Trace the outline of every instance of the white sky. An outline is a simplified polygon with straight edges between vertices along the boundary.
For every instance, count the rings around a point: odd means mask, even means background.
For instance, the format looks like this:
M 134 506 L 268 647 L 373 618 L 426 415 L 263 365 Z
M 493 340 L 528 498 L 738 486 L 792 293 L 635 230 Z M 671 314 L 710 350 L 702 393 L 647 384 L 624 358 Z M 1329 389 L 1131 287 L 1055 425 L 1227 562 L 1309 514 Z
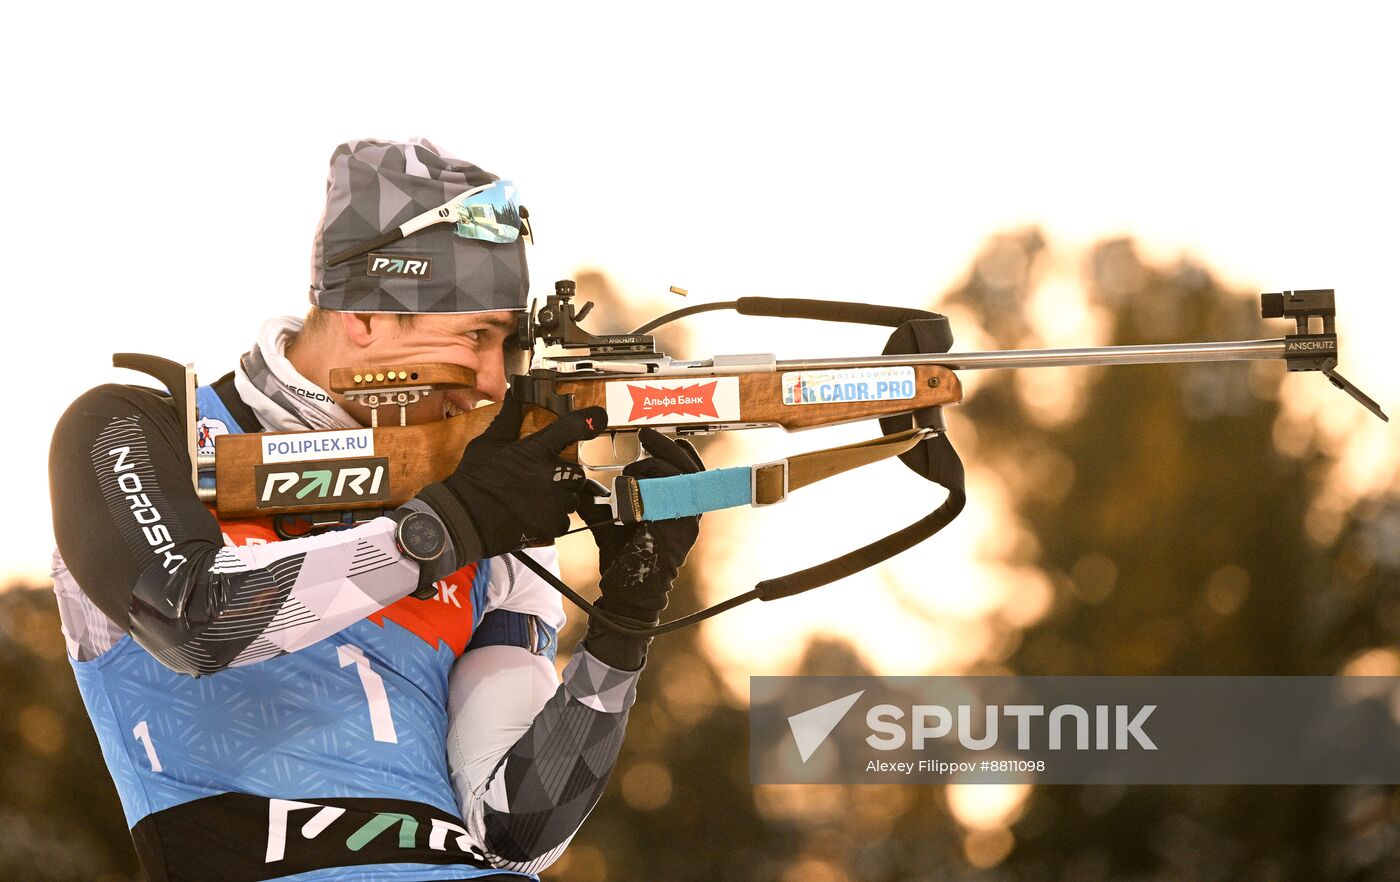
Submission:
M 310 239 L 322 205 L 326 160 L 346 138 L 422 136 L 519 184 L 539 237 L 530 259 L 537 296 L 586 265 L 606 269 L 628 297 L 671 308 L 670 284 L 691 288 L 692 301 L 758 294 L 920 304 L 955 283 L 987 234 L 1036 222 L 1062 247 L 1129 232 L 1154 259 L 1191 253 L 1243 289 L 1338 288 L 1344 372 L 1394 414 L 1400 407 L 1395 347 L 1400 188 L 1395 19 L 1373 7 L 1284 9 L 1280 4 L 690 4 L 535 4 L 404 4 L 237 4 L 218 14 L 196 4 L 31 5 L 6 17 L 0 65 L 7 87 L 4 147 L 10 324 L 1 370 L 34 385 L 13 385 L 12 426 L 3 439 L 10 507 L 1 517 L 0 571 L 43 576 L 50 551 L 45 460 L 51 426 L 67 403 L 90 385 L 129 378 L 109 367 L 112 351 L 144 351 L 195 362 L 206 382 L 229 370 L 265 316 L 304 311 Z M 822 517 L 816 490 L 806 515 L 776 509 L 756 540 L 720 565 L 737 590 L 806 562 L 793 536 L 850 547 L 842 519 Z M 929 635 L 889 629 L 888 606 L 868 607 L 869 624 L 826 588 L 778 613 L 771 606 L 734 618 L 757 660 L 790 658 L 795 645 L 769 646 L 775 621 L 858 628 L 889 648 Z M 1290 377 L 1288 388 L 1353 444 L 1347 473 L 1363 492 L 1372 474 L 1395 469 L 1396 435 L 1314 377 Z M 712 318 L 698 324 L 706 352 L 773 351 L 780 357 L 859 354 L 880 342 L 836 344 L 831 336 L 763 323 L 740 331 Z M 969 548 L 994 531 L 992 501 L 941 537 L 939 553 L 890 569 L 900 579 L 925 561 L 966 581 L 986 567 Z M 757 444 L 774 455 L 851 439 L 808 435 Z M 931 607 L 976 618 L 967 591 L 937 594 Z M 899 502 L 891 528 L 929 509 L 922 495 Z

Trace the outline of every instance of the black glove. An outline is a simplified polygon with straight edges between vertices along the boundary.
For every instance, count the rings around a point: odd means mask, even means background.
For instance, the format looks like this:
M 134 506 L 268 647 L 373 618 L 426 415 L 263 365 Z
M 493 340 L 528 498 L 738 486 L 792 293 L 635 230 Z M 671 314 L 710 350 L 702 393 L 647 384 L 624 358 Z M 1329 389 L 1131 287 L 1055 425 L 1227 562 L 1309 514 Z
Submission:
M 474 560 L 492 557 L 562 536 L 568 529 L 568 514 L 579 506 L 586 478 L 582 467 L 561 457 L 561 452 L 571 444 L 594 438 L 607 427 L 607 412 L 598 406 L 571 412 L 524 439 L 519 438 L 523 409 L 511 392 L 506 394 L 500 412 L 486 430 L 468 445 L 456 470 L 442 482 L 425 487 L 416 497 L 430 505 L 442 519 L 452 537 L 459 566 Z
M 598 543 L 602 594 L 594 605 L 621 623 L 633 627 L 652 627 L 659 623 L 672 584 L 699 534 L 699 516 L 687 517 L 629 525 L 612 524 L 610 508 L 595 503 L 579 509 Z M 658 478 L 700 472 L 705 468 L 696 450 L 686 441 L 673 441 L 651 428 L 643 428 L 639 434 L 641 445 L 650 456 L 628 465 L 622 474 L 639 478 Z M 591 618 L 584 644 L 590 653 L 613 668 L 637 671 L 642 665 L 650 639 L 623 635 Z

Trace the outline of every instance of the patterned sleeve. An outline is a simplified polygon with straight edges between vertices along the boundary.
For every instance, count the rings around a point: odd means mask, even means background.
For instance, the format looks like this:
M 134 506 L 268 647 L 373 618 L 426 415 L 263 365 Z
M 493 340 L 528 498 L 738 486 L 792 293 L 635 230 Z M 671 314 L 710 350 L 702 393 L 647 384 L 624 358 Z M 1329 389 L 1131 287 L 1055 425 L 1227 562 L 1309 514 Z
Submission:
M 553 666 L 517 647 L 490 647 L 464 655 L 452 672 L 449 705 L 452 722 L 448 743 L 453 782 L 467 827 L 495 867 L 537 874 L 560 856 L 602 794 L 620 750 L 640 671 L 619 671 L 600 662 L 579 645 L 564 670 L 562 684 L 555 685 Z
M 55 533 L 66 580 L 81 588 L 82 603 L 70 592 L 70 610 L 89 604 L 173 671 L 197 675 L 254 662 L 309 646 L 410 593 L 416 585 L 419 566 L 396 550 L 393 522 L 383 517 L 350 530 L 259 546 L 225 547 L 218 523 L 199 500 L 190 483 L 190 462 L 173 409 L 162 395 L 135 387 L 103 385 L 79 398 L 59 420 L 49 458 Z M 106 639 L 101 629 L 84 628 L 82 632 Z M 98 648 L 77 646 L 77 658 Z M 96 612 L 84 607 L 84 618 L 95 621 Z

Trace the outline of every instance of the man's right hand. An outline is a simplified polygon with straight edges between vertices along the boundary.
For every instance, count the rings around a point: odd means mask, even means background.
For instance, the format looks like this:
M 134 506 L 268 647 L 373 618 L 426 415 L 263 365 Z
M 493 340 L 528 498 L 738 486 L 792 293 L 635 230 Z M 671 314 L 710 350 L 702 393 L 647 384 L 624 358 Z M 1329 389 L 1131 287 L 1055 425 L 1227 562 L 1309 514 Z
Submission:
M 417 497 L 435 509 L 452 535 L 459 565 L 474 560 L 492 557 L 562 536 L 569 528 L 568 514 L 579 506 L 586 478 L 582 467 L 561 457 L 568 446 L 595 437 L 607 427 L 607 412 L 598 406 L 571 412 L 524 439 L 519 438 L 523 409 L 511 392 L 506 394 L 499 414 L 482 434 L 468 445 L 456 470 L 441 483 L 427 486 Z

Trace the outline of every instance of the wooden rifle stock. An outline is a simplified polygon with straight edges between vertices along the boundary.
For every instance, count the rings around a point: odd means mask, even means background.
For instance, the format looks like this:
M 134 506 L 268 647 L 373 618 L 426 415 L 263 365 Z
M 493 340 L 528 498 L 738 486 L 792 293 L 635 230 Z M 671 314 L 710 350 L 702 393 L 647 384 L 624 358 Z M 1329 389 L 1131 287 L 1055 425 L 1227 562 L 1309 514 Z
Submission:
M 265 501 L 267 478 L 257 480 L 260 469 L 272 469 L 264 464 L 263 439 L 294 438 L 312 433 L 253 433 L 215 437 L 215 461 L 216 509 L 221 518 L 240 518 L 331 510 L 385 509 L 401 505 L 430 483 L 442 480 L 455 470 L 469 441 L 482 433 L 501 409 L 497 403 L 435 422 L 404 426 L 382 426 L 366 430 L 373 433 L 373 457 L 385 459 L 387 495 L 372 494 L 374 498 L 361 500 L 335 493 L 335 458 L 281 463 L 274 475 L 331 470 L 325 505 L 308 495 L 306 504 L 278 505 Z M 521 434 L 529 434 L 551 423 L 556 416 L 540 407 L 525 407 Z M 365 457 L 341 458 L 342 462 L 359 462 Z M 576 455 L 572 448 L 566 455 Z
M 717 430 L 742 426 L 779 426 L 791 431 L 882 417 L 961 402 L 962 396 L 960 381 L 950 369 L 935 365 L 914 365 L 914 398 L 886 400 L 785 404 L 781 371 L 757 371 L 738 374 L 740 418 L 714 425 Z M 573 394 L 576 408 L 607 405 L 605 388 L 607 383 L 625 382 L 645 386 L 649 379 L 680 380 L 697 383 L 734 374 L 696 372 L 655 378 L 646 376 L 561 379 L 555 385 L 560 394 Z M 647 419 L 646 424 L 654 427 L 695 426 L 694 420 L 668 421 L 665 416 Z M 627 426 L 633 431 L 641 426 Z
M 356 431 L 372 433 L 372 449 L 350 454 L 270 463 L 264 461 L 265 442 L 297 439 L 320 432 L 221 434 L 214 439 L 215 508 L 221 518 L 243 518 L 284 514 L 394 508 L 429 484 L 444 479 L 456 468 L 468 443 L 483 432 L 501 409 L 494 403 L 440 421 L 406 426 L 380 426 Z M 771 370 L 731 373 L 713 371 L 663 377 L 621 375 L 559 376 L 552 381 L 558 394 L 572 396 L 573 408 L 606 407 L 608 383 L 643 385 L 661 380 L 703 383 L 719 378 L 736 377 L 739 385 L 739 418 L 704 423 L 662 415 L 646 419 L 645 425 L 696 433 L 765 426 L 797 430 L 911 412 L 960 402 L 963 393 L 960 383 L 953 371 L 937 365 L 914 365 L 914 397 L 889 400 L 818 402 L 796 405 L 784 403 L 782 372 Z M 341 393 L 354 391 L 354 377 L 404 375 L 418 383 L 420 372 L 433 390 L 462 386 L 431 365 L 408 368 L 337 369 L 331 386 Z M 558 416 L 543 407 L 525 404 L 522 437 L 548 425 Z M 614 426 L 611 412 L 609 433 L 638 432 L 642 424 Z M 564 456 L 577 460 L 577 447 L 571 447 Z M 368 485 L 377 492 L 361 493 Z

